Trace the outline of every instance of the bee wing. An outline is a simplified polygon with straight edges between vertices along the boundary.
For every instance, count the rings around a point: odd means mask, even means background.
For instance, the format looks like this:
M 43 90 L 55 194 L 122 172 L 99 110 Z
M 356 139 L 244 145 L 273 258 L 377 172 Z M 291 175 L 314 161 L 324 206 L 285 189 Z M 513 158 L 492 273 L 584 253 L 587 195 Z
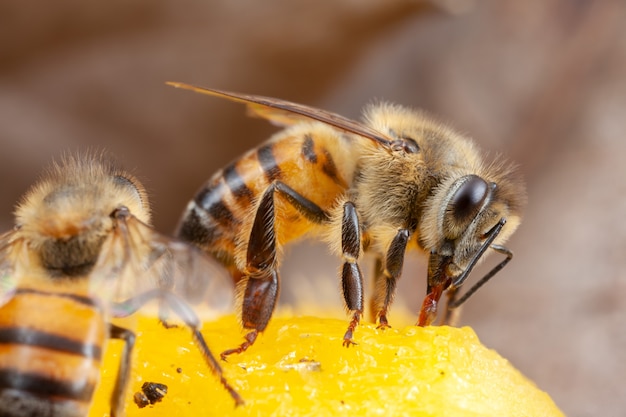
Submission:
M 308 106 L 303 105 L 280 99 L 254 95 L 243 94 L 214 89 L 210 89 L 179 82 L 166 82 L 171 86 L 217 97 L 225 98 L 233 101 L 246 104 L 251 112 L 258 116 L 269 120 L 279 125 L 290 125 L 304 121 L 318 121 L 334 127 L 339 130 L 350 133 L 372 140 L 386 149 L 390 149 L 392 139 L 386 135 L 361 123 L 331 112 Z
M 232 310 L 234 303 L 234 285 L 226 271 L 193 246 L 164 236 L 132 215 L 125 220 L 118 220 L 114 231 L 103 245 L 101 253 L 91 278 L 92 290 L 112 301 L 122 301 L 147 291 L 158 288 L 174 292 L 190 303 L 203 304 L 203 313 L 222 313 Z
M 189 302 L 196 305 L 201 305 L 204 310 L 212 311 L 217 313 L 232 312 L 234 307 L 235 286 L 230 276 L 224 268 L 197 248 L 186 243 L 169 238 L 155 232 L 150 244 L 154 255 L 162 254 L 152 268 L 152 273 L 161 288 L 169 289 Z
M 12 230 L 0 235 L 0 306 L 10 299 L 17 285 L 16 266 L 16 258 L 22 247 L 22 240 L 16 240 L 15 230 Z

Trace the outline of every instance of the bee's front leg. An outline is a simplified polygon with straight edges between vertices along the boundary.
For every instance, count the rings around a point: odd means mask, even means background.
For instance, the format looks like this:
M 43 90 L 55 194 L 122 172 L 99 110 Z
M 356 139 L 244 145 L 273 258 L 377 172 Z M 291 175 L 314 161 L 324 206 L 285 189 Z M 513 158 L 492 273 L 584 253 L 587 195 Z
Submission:
M 117 318 L 126 317 L 134 313 L 147 303 L 155 299 L 172 311 L 180 318 L 191 331 L 193 339 L 207 365 L 218 378 L 223 386 L 229 393 L 237 405 L 243 405 L 243 400 L 225 378 L 220 364 L 216 361 L 205 340 L 200 330 L 201 322 L 194 310 L 180 297 L 168 290 L 160 288 L 156 288 L 145 292 L 121 302 L 113 303 L 112 308 L 112 315 Z M 109 337 L 124 340 L 126 344 L 122 356 L 112 399 L 112 411 L 111 416 L 117 416 L 122 414 L 113 412 L 117 409 L 124 392 L 130 371 L 130 361 L 135 338 L 134 334 L 127 330 L 111 324 L 109 330 Z
M 343 205 L 342 230 L 342 256 L 344 260 L 342 271 L 342 284 L 343 294 L 346 306 L 352 315 L 350 323 L 343 339 L 343 345 L 347 347 L 353 344 L 357 344 L 353 340 L 353 333 L 360 320 L 363 313 L 363 281 L 361 272 L 357 262 L 360 254 L 361 244 L 361 234 L 359 221 L 356 209 L 353 203 L 349 201 Z
M 109 323 L 109 337 L 115 339 L 119 339 L 124 342 L 124 346 L 122 352 L 114 387 L 111 397 L 110 406 L 111 404 L 110 414 L 114 417 L 123 415 L 124 405 L 124 399 L 126 390 L 130 377 L 132 353 L 135 343 L 135 334 L 129 330 Z

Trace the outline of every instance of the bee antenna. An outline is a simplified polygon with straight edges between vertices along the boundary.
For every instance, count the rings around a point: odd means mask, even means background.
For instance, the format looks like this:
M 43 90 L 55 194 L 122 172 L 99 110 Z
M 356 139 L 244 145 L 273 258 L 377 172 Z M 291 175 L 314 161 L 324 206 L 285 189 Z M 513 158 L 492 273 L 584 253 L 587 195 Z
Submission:
M 465 302 L 480 288 L 503 268 L 513 258 L 513 253 L 505 247 L 500 245 L 491 245 L 506 223 L 506 219 L 502 218 L 488 233 L 488 238 L 474 256 L 465 270 L 451 285 L 451 289 L 458 289 L 468 277 L 471 271 L 489 246 L 497 252 L 505 255 L 507 257 L 493 268 L 466 292 L 458 299 L 450 298 L 447 308 L 450 310 L 457 308 Z

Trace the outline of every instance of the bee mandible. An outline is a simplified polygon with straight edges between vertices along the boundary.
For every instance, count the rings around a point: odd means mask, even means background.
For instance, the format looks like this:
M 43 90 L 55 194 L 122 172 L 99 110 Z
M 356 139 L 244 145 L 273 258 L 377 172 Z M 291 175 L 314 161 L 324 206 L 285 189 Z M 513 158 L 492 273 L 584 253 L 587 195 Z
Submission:
M 247 333 L 241 346 L 222 352 L 222 357 L 245 351 L 266 327 L 275 307 L 280 284 L 278 272 L 281 246 L 305 235 L 320 235 L 342 259 L 341 284 L 350 322 L 343 338 L 344 347 L 352 345 L 354 332 L 364 312 L 363 278 L 358 262 L 364 252 L 372 253 L 376 260 L 372 309 L 380 328 L 389 326 L 387 317 L 403 267 L 405 251 L 415 250 L 428 254 L 427 290 L 418 319 L 419 326 L 430 325 L 436 317 L 440 298 L 445 291 L 448 299 L 443 321 L 450 321 L 454 310 L 510 261 L 512 254 L 503 244 L 519 225 L 525 198 L 524 186 L 513 165 L 502 160 L 486 164 L 472 141 L 422 112 L 386 103 L 372 104 L 365 109 L 362 123 L 322 110 L 278 99 L 203 88 L 171 81 L 172 86 L 246 104 L 252 113 L 286 128 L 213 175 L 189 203 L 179 224 L 177 236 L 198 246 L 224 264 L 241 288 L 241 321 Z M 502 253 L 506 257 L 460 298 L 457 292 L 487 250 Z

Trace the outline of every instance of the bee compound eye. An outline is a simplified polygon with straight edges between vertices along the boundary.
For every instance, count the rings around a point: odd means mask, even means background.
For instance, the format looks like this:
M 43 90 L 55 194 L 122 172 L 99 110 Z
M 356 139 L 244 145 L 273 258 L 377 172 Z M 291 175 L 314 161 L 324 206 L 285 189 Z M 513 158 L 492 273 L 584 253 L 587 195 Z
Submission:
M 146 207 L 147 202 L 144 199 L 144 194 L 142 185 L 135 179 L 132 176 L 119 174 L 112 177 L 115 184 L 123 188 L 125 188 L 131 191 L 139 202 Z
M 489 188 L 488 183 L 483 179 L 475 175 L 468 175 L 459 187 L 451 199 L 449 207 L 453 214 L 454 218 L 460 221 L 474 217 L 478 212 L 482 206 L 488 194 Z

